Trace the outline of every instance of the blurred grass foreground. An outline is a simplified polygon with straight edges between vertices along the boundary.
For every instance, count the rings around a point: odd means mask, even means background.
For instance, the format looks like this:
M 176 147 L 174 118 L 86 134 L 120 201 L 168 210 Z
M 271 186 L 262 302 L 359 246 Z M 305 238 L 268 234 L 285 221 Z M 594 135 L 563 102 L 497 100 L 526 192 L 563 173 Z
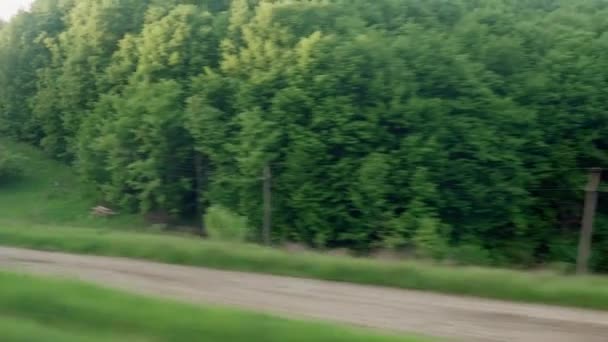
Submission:
M 131 295 L 74 282 L 55 280 L 0 272 L 0 341 L 5 342 L 142 342 L 146 341 L 163 342 L 173 341 L 178 342 L 192 341 L 207 342 L 228 341 L 232 342 L 247 341 L 258 341 L 271 342 L 275 341 L 306 342 L 312 341 L 353 342 L 420 342 L 425 340 L 415 337 L 390 337 L 377 335 L 356 329 L 350 329 L 329 325 L 286 320 L 263 315 L 225 309 L 200 307 Z

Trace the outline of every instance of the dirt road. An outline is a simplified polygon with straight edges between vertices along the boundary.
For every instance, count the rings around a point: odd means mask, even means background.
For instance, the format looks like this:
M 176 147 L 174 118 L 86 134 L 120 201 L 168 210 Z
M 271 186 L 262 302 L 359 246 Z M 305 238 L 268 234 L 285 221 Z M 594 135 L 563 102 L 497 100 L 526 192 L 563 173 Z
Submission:
M 388 330 L 413 332 L 440 337 L 448 337 L 457 341 L 519 342 L 608 342 L 608 313 L 537 305 L 516 304 L 497 301 L 347 284 L 244 273 L 219 271 L 197 268 L 168 265 L 126 259 L 70 255 L 0 247 L 0 268 L 16 271 L 75 278 L 121 289 L 193 302 L 227 305 L 297 318 L 313 318 Z

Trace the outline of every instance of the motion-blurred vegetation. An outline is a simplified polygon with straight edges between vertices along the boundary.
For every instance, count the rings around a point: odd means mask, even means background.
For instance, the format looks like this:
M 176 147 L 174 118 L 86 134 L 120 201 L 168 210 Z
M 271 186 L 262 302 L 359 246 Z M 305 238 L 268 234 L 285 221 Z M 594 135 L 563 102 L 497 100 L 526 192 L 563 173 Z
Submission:
M 33 277 L 29 277 L 0 272 L 0 328 L 3 342 L 51 341 L 56 342 L 179 342 L 186 341 L 215 342 L 223 340 L 233 342 L 248 341 L 282 342 L 287 341 L 302 342 L 306 341 L 333 342 L 419 342 L 432 340 L 413 337 L 384 337 L 374 333 L 328 325 L 291 321 L 232 310 L 198 307 L 136 296 L 77 283 Z
M 550 270 L 527 272 L 475 267 L 442 266 L 434 263 L 408 260 L 381 260 L 327 255 L 309 252 L 292 252 L 262 247 L 254 245 L 196 240 L 185 236 L 101 229 L 24 225 L 1 224 L 0 229 L 0 244 L 46 250 L 112 256 L 139 258 L 168 263 L 207 267 L 226 270 L 267 273 L 277 275 L 301 277 L 407 289 L 414 289 L 515 301 L 530 302 L 608 310 L 608 280 L 604 277 L 572 277 Z
M 247 241 L 248 235 L 250 231 L 247 220 L 247 218 L 236 214 L 225 208 L 218 206 L 213 206 L 208 209 L 205 218 L 205 224 L 209 238 L 219 241 L 242 243 Z
M 0 144 L 0 185 L 2 185 L 15 180 L 17 178 L 23 173 L 22 166 L 23 157 Z
M 323 248 L 350 248 L 362 252 L 388 248 L 441 259 L 461 258 L 473 263 L 532 266 L 549 263 L 572 263 L 575 256 L 586 167 L 608 167 L 608 2 L 601 0 L 374 0 L 299 1 L 295 0 L 120 0 L 36 0 L 30 12 L 19 14 L 0 28 L 0 134 L 40 147 L 49 155 L 73 166 L 84 183 L 91 187 L 93 196 L 123 213 L 161 212 L 179 219 L 199 219 L 206 209 L 222 207 L 248 219 L 249 235 L 259 236 L 262 213 L 262 171 L 266 165 L 272 169 L 273 241 L 291 241 Z M 592 263 L 595 271 L 608 271 L 608 207 L 601 195 Z M 234 234 L 219 233 L 220 238 L 243 236 L 239 227 Z M 72 192 L 70 186 L 59 186 L 57 191 Z M 89 202 L 75 200 L 74 209 Z M 6 205 L 19 210 L 14 199 Z M 39 218 L 53 216 L 39 211 Z

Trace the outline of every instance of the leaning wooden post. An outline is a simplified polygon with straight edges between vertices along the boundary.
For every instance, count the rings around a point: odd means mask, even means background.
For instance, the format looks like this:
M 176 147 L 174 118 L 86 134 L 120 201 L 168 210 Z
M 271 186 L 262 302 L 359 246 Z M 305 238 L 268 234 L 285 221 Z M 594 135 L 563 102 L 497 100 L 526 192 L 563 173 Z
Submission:
M 263 240 L 265 245 L 271 245 L 271 236 L 272 214 L 272 190 L 271 186 L 272 182 L 272 175 L 271 170 L 269 165 L 266 165 L 263 172 L 263 195 L 264 199 L 263 232 Z
M 593 225 L 594 217 L 597 205 L 598 193 L 598 189 L 601 178 L 602 169 L 598 168 L 594 168 L 590 170 L 588 182 L 586 189 L 584 208 L 581 231 L 578 249 L 577 268 L 577 274 L 586 274 L 588 270 L 589 259 L 591 254 L 591 247 L 593 231 Z
M 204 237 L 208 236 L 207 235 L 207 230 L 205 224 L 206 204 L 204 203 L 204 199 L 203 195 L 205 178 L 206 178 L 203 157 L 199 151 L 195 151 L 194 157 L 195 179 L 196 203 L 196 208 L 197 220 L 199 224 L 199 234 Z

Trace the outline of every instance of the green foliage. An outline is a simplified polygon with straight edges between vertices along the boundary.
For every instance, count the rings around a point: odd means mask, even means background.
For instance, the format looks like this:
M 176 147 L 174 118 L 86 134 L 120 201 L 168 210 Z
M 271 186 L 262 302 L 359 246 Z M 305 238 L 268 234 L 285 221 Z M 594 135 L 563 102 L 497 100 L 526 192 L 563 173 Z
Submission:
M 80 227 L 106 227 L 110 226 L 120 229 L 136 229 L 144 226 L 143 220 L 133 215 L 123 214 L 119 216 L 106 219 L 98 218 L 90 215 L 91 208 L 99 204 L 98 199 L 84 184 L 80 182 L 71 168 L 60 162 L 51 160 L 39 150 L 26 144 L 0 140 L 0 145 L 13 154 L 20 156 L 18 166 L 21 171 L 19 177 L 12 182 L 4 183 L 0 186 L 0 207 L 2 211 L 0 218 L 0 225 L 9 224 L 43 224 L 74 225 Z
M 450 252 L 450 258 L 454 261 L 462 264 L 469 265 L 490 265 L 494 263 L 491 255 L 488 251 L 483 249 L 479 244 L 467 243 L 454 248 Z
M 0 29 L 0 133 L 41 146 L 51 156 L 73 163 L 81 176 L 105 200 L 129 212 L 164 212 L 180 218 L 197 219 L 207 207 L 218 205 L 248 218 L 252 235 L 259 234 L 262 217 L 261 174 L 266 164 L 272 168 L 274 241 L 291 240 L 319 247 L 356 249 L 360 251 L 386 247 L 412 249 L 425 256 L 450 257 L 451 251 L 488 251 L 492 263 L 530 265 L 572 261 L 580 219 L 585 167 L 608 167 L 607 140 L 608 37 L 605 19 L 608 9 L 604 0 L 488 1 L 351 0 L 321 1 L 290 0 L 122 1 L 79 1 L 37 0 L 31 13 L 21 13 Z M 602 256 L 608 245 L 606 206 L 599 206 L 593 261 L 595 270 L 608 270 L 608 262 Z
M 287 320 L 230 309 L 210 308 L 147 298 L 75 282 L 32 277 L 0 272 L 0 328 L 3 334 L 3 341 L 10 342 L 41 341 L 86 342 L 114 341 L 121 342 L 218 341 L 223 339 L 234 342 L 247 341 L 291 341 L 302 342 L 306 341 L 335 342 L 347 341 L 396 342 L 431 341 L 427 338 L 386 336 L 362 330 L 322 324 Z
M 233 242 L 245 242 L 250 231 L 248 224 L 247 218 L 238 215 L 225 208 L 218 206 L 212 206 L 207 211 L 204 220 L 206 230 L 210 239 L 218 241 Z
M 445 255 L 447 247 L 444 241 L 440 230 L 442 224 L 438 219 L 431 217 L 424 217 L 420 218 L 416 218 L 418 227 L 412 240 L 419 254 L 424 257 L 441 258 Z
M 0 144 L 0 184 L 8 182 L 22 175 L 23 171 L 23 159 L 24 157 L 18 154 L 11 151 L 7 148 Z

